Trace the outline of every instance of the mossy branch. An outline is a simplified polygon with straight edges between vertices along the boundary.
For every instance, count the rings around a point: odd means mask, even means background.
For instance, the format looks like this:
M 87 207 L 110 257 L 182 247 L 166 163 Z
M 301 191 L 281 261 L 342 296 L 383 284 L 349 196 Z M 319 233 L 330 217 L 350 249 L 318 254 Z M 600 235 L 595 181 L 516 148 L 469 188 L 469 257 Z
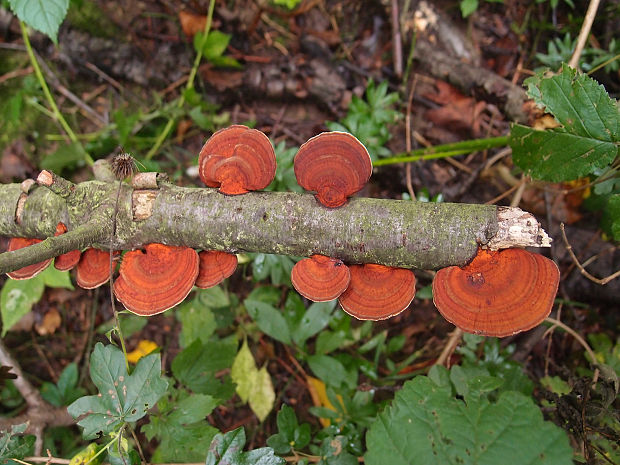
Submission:
M 339 258 L 348 263 L 376 263 L 407 268 L 432 269 L 465 264 L 474 256 L 479 245 L 500 248 L 514 246 L 549 246 L 549 239 L 533 216 L 518 209 L 483 205 L 432 203 L 354 197 L 342 208 L 329 209 L 320 205 L 311 194 L 272 192 L 256 192 L 238 196 L 226 196 L 213 189 L 180 187 L 161 182 L 157 189 L 133 189 L 127 185 L 122 187 L 113 249 L 130 250 L 153 242 L 189 246 L 197 249 L 271 253 L 306 257 L 315 253 Z M 52 191 L 56 183 L 62 186 L 61 178 L 54 176 L 49 187 L 37 186 L 29 194 L 18 222 L 15 217 L 15 206 L 20 193 L 19 184 L 0 185 L 0 235 L 40 238 L 52 236 L 58 220 L 65 222 L 71 232 L 19 251 L 0 255 L 0 272 L 4 273 L 76 248 L 93 246 L 108 250 L 117 183 L 91 181 L 73 185 L 61 191 L 64 199 Z M 515 229 L 520 231 L 521 237 L 514 236 Z

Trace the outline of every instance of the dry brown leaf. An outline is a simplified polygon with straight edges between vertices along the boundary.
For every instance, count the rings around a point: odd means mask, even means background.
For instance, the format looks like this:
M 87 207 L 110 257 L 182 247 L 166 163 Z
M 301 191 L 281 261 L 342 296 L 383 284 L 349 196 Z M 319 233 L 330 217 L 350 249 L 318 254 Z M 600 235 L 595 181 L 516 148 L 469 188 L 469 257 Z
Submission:
M 183 31 L 189 38 L 193 38 L 196 33 L 204 30 L 206 22 L 206 16 L 202 15 L 197 15 L 184 11 L 180 11 L 178 14 L 181 27 Z
M 60 314 L 56 308 L 53 308 L 46 312 L 41 323 L 39 324 L 35 324 L 35 329 L 39 335 L 46 335 L 53 334 L 60 326 L 62 320 Z

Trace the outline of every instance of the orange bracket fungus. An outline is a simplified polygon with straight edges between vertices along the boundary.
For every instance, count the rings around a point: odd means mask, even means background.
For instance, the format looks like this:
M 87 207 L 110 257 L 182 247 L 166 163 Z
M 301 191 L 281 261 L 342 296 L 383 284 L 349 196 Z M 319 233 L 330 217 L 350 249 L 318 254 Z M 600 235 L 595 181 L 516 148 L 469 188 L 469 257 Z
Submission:
M 415 296 L 415 277 L 412 271 L 407 269 L 390 267 L 377 264 L 350 265 L 351 281 L 349 287 L 339 298 L 339 302 L 344 311 L 360 320 L 380 320 L 389 318 L 398 314 L 407 308 Z
M 348 288 L 351 278 L 349 268 L 340 260 L 321 255 L 313 255 L 309 258 L 303 259 L 296 263 L 293 268 L 291 274 L 291 280 L 293 285 L 299 294 L 315 302 L 320 302 L 329 301 L 337 298 Z
M 515 334 L 533 328 L 543 321 L 550 313 L 558 287 L 560 275 L 557 265 L 552 261 L 538 254 L 531 253 L 523 249 L 514 248 L 497 251 L 489 251 L 481 249 L 471 263 L 463 267 L 451 266 L 438 271 L 433 281 L 433 300 L 440 313 L 449 321 L 466 332 L 488 336 L 503 337 Z
M 123 303 L 128 310 L 138 315 L 148 316 L 160 313 L 176 305 L 185 299 L 193 287 L 199 272 L 199 261 L 198 254 L 193 248 L 172 246 L 156 243 L 145 245 L 145 250 L 138 249 L 125 254 L 121 263 L 118 277 L 114 283 L 114 292 L 119 301 Z
M 110 277 L 110 273 L 109 252 L 100 249 L 92 248 L 87 248 L 82 254 L 76 268 L 76 281 L 79 286 L 84 289 L 93 289 L 102 285 L 108 281 Z M 119 252 L 115 252 L 117 261 Z
M 274 150 L 267 136 L 260 131 L 241 125 L 233 125 L 216 132 L 209 138 L 201 150 L 198 161 L 200 178 L 209 187 L 219 187 L 219 191 L 225 194 L 234 195 L 243 194 L 249 191 L 262 189 L 268 186 L 275 176 L 276 168 L 276 159 Z
M 17 280 L 22 280 L 29 279 L 37 275 L 47 267 L 52 259 L 48 259 L 41 262 L 27 266 L 6 274 L 11 278 Z M 10 238 L 7 251 L 13 251 L 19 249 L 41 242 L 41 239 L 27 238 Z
M 310 139 L 301 146 L 294 160 L 294 169 L 298 184 L 308 191 L 316 192 L 316 198 L 323 205 L 330 208 L 340 207 L 346 203 L 348 197 L 361 190 L 371 176 L 372 170 L 372 164 L 371 159 L 364 145 L 352 135 L 344 132 L 324 132 Z
M 60 271 L 66 271 L 70 270 L 77 265 L 80 259 L 81 255 L 80 250 L 74 250 L 59 256 L 55 258 L 54 263 L 54 267 Z M 61 222 L 59 222 L 56 228 L 55 236 L 63 234 L 67 232 L 67 228 L 65 224 Z
M 197 287 L 205 289 L 215 286 L 233 274 L 237 266 L 237 255 L 219 251 L 201 251 L 199 254 L 199 272 L 195 284 Z

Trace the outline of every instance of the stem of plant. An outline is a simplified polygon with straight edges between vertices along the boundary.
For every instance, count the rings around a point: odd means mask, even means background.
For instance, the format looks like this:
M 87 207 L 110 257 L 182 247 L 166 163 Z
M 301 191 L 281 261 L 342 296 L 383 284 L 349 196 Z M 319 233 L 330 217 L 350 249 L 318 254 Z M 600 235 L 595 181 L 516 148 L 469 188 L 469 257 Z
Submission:
M 52 109 L 54 115 L 65 131 L 71 142 L 79 144 L 78 138 L 64 118 L 58 108 L 43 75 L 29 40 L 27 28 L 25 24 L 21 21 L 19 22 L 25 46 L 36 76 L 38 81 L 49 104 Z M 85 162 L 91 167 L 94 163 L 92 157 L 83 149 Z
M 469 140 L 455 143 L 423 148 L 404 153 L 398 154 L 393 157 L 383 159 L 373 162 L 373 166 L 380 166 L 417 161 L 451 157 L 491 148 L 506 146 L 509 139 L 507 135 L 499 137 Z
M 201 42 L 186 84 L 185 89 L 186 91 L 194 87 L 194 82 L 202 56 L 202 51 L 203 49 L 210 31 L 215 3 L 215 0 L 210 0 L 209 4 L 209 8 Z M 145 160 L 150 160 L 157 152 L 173 128 L 176 118 L 171 116 L 168 120 L 166 125 L 163 130 L 159 135 L 155 143 L 145 156 Z M 177 108 L 181 108 L 185 102 L 184 92 L 179 98 Z
M 115 299 L 113 289 L 113 250 L 112 250 L 114 238 L 116 234 L 116 228 L 117 216 L 120 194 L 122 186 L 122 180 L 120 180 L 116 198 L 115 206 L 113 216 L 113 224 L 110 238 L 109 257 L 109 286 L 111 307 L 115 318 L 115 328 L 119 338 L 125 361 L 127 373 L 129 373 L 129 365 L 125 343 L 122 331 L 118 314 L 115 305 Z

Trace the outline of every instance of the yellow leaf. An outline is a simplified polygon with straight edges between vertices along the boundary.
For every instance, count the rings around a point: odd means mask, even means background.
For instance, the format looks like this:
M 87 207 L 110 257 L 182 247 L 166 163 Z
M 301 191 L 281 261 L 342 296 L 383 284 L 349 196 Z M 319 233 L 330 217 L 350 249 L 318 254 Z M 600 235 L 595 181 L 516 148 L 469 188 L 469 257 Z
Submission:
M 68 465 L 84 465 L 88 463 L 90 465 L 98 465 L 102 461 L 104 454 L 100 454 L 95 459 L 95 456 L 99 451 L 102 447 L 95 443 L 91 443 L 85 448 L 81 450 L 72 457 Z
M 235 359 L 231 368 L 231 377 L 233 382 L 236 383 L 236 391 L 243 402 L 248 402 L 253 386 L 254 378 L 257 371 L 256 364 L 247 344 L 247 340 L 244 340 L 243 344 L 235 358 Z
M 253 388 L 249 400 L 249 406 L 259 419 L 261 422 L 264 421 L 272 409 L 275 401 L 275 393 L 270 375 L 269 375 L 266 365 L 256 372 L 255 380 L 253 384 Z
M 319 379 L 307 375 L 307 383 L 309 392 L 315 406 L 321 406 L 336 412 L 337 410 L 327 397 L 325 383 Z M 325 427 L 330 426 L 331 423 L 329 419 L 320 417 L 319 420 L 322 426 Z M 336 395 L 341 403 L 342 403 L 342 399 L 340 395 Z M 340 421 L 338 417 L 337 421 Z
M 140 340 L 135 350 L 131 351 L 132 352 L 127 353 L 127 360 L 131 363 L 137 363 L 139 359 L 147 355 L 157 349 L 158 347 L 156 343 L 152 341 L 148 340 Z

